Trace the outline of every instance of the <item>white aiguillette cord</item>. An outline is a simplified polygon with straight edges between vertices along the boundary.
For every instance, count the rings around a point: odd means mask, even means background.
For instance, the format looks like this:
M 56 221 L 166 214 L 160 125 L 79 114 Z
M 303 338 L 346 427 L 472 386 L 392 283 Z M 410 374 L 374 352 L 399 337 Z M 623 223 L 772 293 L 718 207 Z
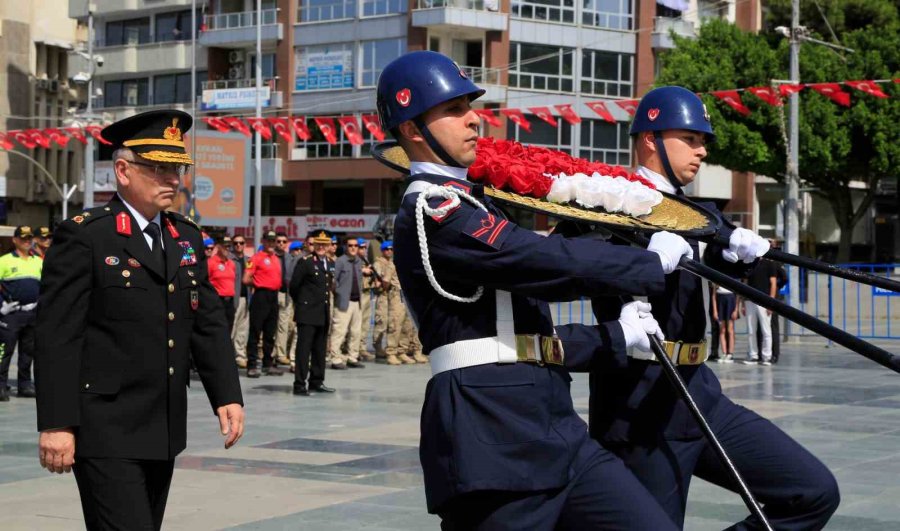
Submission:
M 460 196 L 481 210 L 488 212 L 485 207 L 467 192 L 449 187 L 432 184 L 419 180 L 410 184 L 404 195 L 419 193 L 416 201 L 415 212 L 418 239 L 423 266 L 430 284 L 438 294 L 452 301 L 464 303 L 472 303 L 480 299 L 484 290 L 483 286 L 479 286 L 471 297 L 461 297 L 448 292 L 442 288 L 435 277 L 433 269 L 430 263 L 430 257 L 427 245 L 427 237 L 424 222 L 424 214 L 435 217 L 442 217 L 460 205 Z M 435 208 L 430 207 L 427 203 L 431 198 L 441 198 L 451 200 L 448 204 Z

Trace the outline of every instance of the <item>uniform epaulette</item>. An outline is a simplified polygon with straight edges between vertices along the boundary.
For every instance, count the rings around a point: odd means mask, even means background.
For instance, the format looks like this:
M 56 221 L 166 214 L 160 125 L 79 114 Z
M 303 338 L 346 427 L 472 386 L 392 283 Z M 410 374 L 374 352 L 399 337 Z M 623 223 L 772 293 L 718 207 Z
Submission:
M 195 221 L 190 217 L 180 213 L 172 211 L 167 212 L 175 219 L 189 224 L 202 231 L 202 227 Z
M 107 206 L 97 207 L 86 210 L 80 214 L 71 217 L 70 220 L 79 225 L 84 226 L 92 222 L 111 214 L 111 208 Z

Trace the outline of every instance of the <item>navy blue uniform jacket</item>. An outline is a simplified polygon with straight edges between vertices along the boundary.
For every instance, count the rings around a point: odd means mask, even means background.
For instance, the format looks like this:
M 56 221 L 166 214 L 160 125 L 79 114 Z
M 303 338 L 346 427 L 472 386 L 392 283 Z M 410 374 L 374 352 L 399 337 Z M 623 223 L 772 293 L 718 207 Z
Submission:
M 394 225 L 395 264 L 408 305 L 418 325 L 424 353 L 456 341 L 496 336 L 496 289 L 512 293 L 515 333 L 553 335 L 554 328 L 546 301 L 574 300 L 582 296 L 662 293 L 665 280 L 658 255 L 644 250 L 535 234 L 508 221 L 503 214 L 483 193 L 483 188 L 470 182 L 435 175 L 419 174 L 411 178 L 467 190 L 489 209 L 486 213 L 462 199 L 460 206 L 439 220 L 424 215 L 430 261 L 437 280 L 446 291 L 461 296 L 471 296 L 479 285 L 485 288 L 483 296 L 475 303 L 457 303 L 438 295 L 428 282 L 421 257 L 415 221 L 415 202 L 419 194 L 408 194 L 403 200 Z M 482 490 L 531 491 L 563 487 L 574 475 L 571 465 L 580 453 L 597 447 L 590 445 L 586 425 L 575 412 L 571 401 L 569 369 L 587 371 L 596 354 L 612 349 L 624 350 L 624 340 L 619 323 L 613 322 L 595 326 L 571 325 L 555 327 L 565 350 L 566 367 L 523 363 L 483 365 L 441 372 L 428 382 L 421 420 L 420 457 L 424 471 L 428 510 L 434 513 L 460 493 Z M 428 204 L 436 208 L 444 199 L 431 199 Z

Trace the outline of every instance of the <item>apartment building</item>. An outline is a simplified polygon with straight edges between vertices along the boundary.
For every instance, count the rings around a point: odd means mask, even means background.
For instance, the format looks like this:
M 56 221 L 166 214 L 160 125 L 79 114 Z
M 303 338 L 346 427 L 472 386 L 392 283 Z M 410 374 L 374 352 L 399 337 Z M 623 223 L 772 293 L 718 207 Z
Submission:
M 69 81 L 68 54 L 79 39 L 77 23 L 66 16 L 65 0 L 35 0 L 27 2 L 0 2 L 0 132 L 70 126 L 82 96 Z M 61 214 L 61 198 L 49 178 L 61 186 L 65 183 L 73 187 L 81 180 L 82 146 L 78 142 L 70 142 L 64 147 L 54 144 L 49 148 L 28 149 L 15 142 L 12 154 L 0 149 L 0 224 L 48 225 Z

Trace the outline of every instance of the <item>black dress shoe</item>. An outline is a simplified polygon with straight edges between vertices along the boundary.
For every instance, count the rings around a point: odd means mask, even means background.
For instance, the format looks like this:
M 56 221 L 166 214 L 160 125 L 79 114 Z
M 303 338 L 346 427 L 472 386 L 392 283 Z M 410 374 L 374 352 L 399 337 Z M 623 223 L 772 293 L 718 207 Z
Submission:
M 358 362 L 348 361 L 345 365 L 349 368 L 355 368 L 360 369 L 365 368 L 365 364 Z
M 260 370 L 257 368 L 249 368 L 247 371 L 247 377 L 250 378 L 258 378 L 262 375 L 261 374 Z
M 305 396 L 309 396 L 310 395 L 309 391 L 306 386 L 294 386 L 293 389 L 293 395 Z
M 337 364 L 332 363 L 334 364 L 331 364 L 331 369 L 336 370 L 343 370 L 347 369 L 347 365 L 343 363 Z
M 336 389 L 328 387 L 323 384 L 319 384 L 319 385 L 310 386 L 310 390 L 312 391 L 324 393 L 334 393 Z
M 270 367 L 263 367 L 262 374 L 268 376 L 279 376 L 283 375 L 285 371 L 274 366 Z
M 17 397 L 22 398 L 36 398 L 36 392 L 34 386 L 26 386 L 24 387 L 19 387 L 17 391 Z

